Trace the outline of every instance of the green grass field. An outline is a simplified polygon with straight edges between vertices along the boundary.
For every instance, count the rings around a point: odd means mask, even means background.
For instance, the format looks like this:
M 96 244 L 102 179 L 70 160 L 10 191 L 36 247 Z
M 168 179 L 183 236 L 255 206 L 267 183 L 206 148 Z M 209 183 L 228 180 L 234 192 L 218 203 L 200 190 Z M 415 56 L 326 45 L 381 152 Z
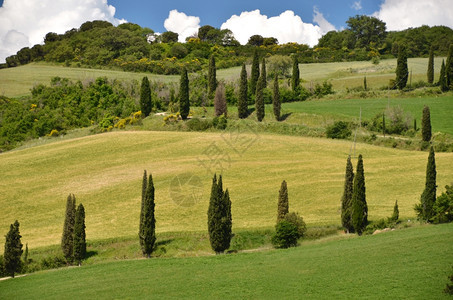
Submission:
M 453 254 L 451 246 L 453 242 L 453 224 L 433 226 L 423 226 L 363 237 L 349 236 L 330 238 L 318 241 L 304 242 L 297 248 L 250 253 L 192 258 L 180 258 L 121 261 L 110 263 L 40 272 L 20 278 L 0 281 L 0 299 L 107 299 L 142 298 L 165 299 L 169 298 L 226 299 L 273 299 L 277 298 L 292 299 L 308 298 L 319 299 L 449 299 L 442 291 L 452 270 Z
M 229 188 L 232 201 L 233 227 L 237 229 L 270 228 L 275 222 L 277 196 L 281 181 L 285 179 L 289 184 L 290 210 L 298 211 L 309 225 L 340 225 L 340 200 L 342 193 L 346 160 L 352 145 L 350 141 L 344 141 L 253 133 L 240 133 L 232 131 L 224 133 L 167 132 L 116 132 L 73 139 L 0 154 L 0 167 L 5 175 L 0 183 L 2 215 L 0 227 L 5 235 L 9 225 L 17 219 L 21 222 L 22 241 L 32 248 L 60 243 L 66 197 L 70 193 L 75 193 L 78 203 L 83 203 L 86 210 L 87 240 L 137 236 L 142 174 L 144 169 L 153 174 L 156 190 L 157 232 L 205 231 L 210 187 L 213 172 L 223 173 L 225 187 Z M 396 199 L 399 205 L 401 218 L 414 218 L 413 208 L 424 188 L 427 152 L 408 151 L 358 144 L 356 148 L 357 152 L 363 154 L 370 219 L 374 220 L 390 216 Z M 445 185 L 451 183 L 453 176 L 453 153 L 437 153 L 436 157 L 438 193 L 442 192 Z M 172 181 L 185 174 L 194 175 L 200 185 L 181 198 L 178 188 Z

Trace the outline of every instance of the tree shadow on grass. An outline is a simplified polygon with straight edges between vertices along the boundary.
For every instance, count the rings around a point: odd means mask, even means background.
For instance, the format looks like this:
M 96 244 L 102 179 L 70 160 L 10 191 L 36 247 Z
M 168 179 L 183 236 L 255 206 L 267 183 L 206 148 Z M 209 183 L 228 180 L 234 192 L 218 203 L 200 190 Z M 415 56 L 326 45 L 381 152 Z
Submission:
M 251 107 L 247 109 L 247 117 L 249 117 L 255 110 L 255 108 L 253 107 Z
M 293 114 L 291 113 L 286 113 L 282 115 L 281 115 L 279 119 L 279 121 L 284 121 Z
M 87 251 L 86 254 L 85 259 L 87 259 L 94 256 L 98 255 L 98 251 L 94 250 L 89 250 L 91 251 Z
M 159 241 L 155 243 L 156 248 L 157 247 L 160 246 L 164 246 L 169 244 L 173 242 L 175 240 L 173 239 L 167 239 L 165 240 Z

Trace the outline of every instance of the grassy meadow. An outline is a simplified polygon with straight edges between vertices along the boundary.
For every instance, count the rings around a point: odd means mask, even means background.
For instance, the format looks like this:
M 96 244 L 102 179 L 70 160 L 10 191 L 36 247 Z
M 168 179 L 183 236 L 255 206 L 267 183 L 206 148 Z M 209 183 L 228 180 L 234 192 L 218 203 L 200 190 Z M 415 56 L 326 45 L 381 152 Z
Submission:
M 449 299 L 442 291 L 447 282 L 453 260 L 451 245 L 453 241 L 453 224 L 430 225 L 359 237 L 350 235 L 303 243 L 300 247 L 283 250 L 190 258 L 126 260 L 109 263 L 39 272 L 11 280 L 0 281 L 0 298 L 5 299 L 95 299 L 151 298 L 156 299 L 178 298 L 218 299 L 273 299 L 277 298 L 292 299 L 308 298 L 319 299 Z
M 289 190 L 290 210 L 299 212 L 309 226 L 340 224 L 340 200 L 343 188 L 345 164 L 352 145 L 351 141 L 333 140 L 256 133 L 251 128 L 250 133 L 229 131 L 222 133 L 125 131 L 82 137 L 0 154 L 0 167 L 5 174 L 0 184 L 2 215 L 0 226 L 6 234 L 8 226 L 16 219 L 20 220 L 22 239 L 31 248 L 59 244 L 61 236 L 66 198 L 69 193 L 75 193 L 78 203 L 83 203 L 86 210 L 87 239 L 92 241 L 118 237 L 137 236 L 141 191 L 141 182 L 144 168 L 153 174 L 156 191 L 156 208 L 157 232 L 206 231 L 206 215 L 213 172 L 223 173 L 224 186 L 229 189 L 232 202 L 233 229 L 271 228 L 275 224 L 277 195 L 282 180 L 287 180 Z M 401 218 L 414 218 L 413 205 L 417 203 L 424 186 L 427 152 L 408 151 L 358 144 L 355 150 L 363 155 L 370 220 L 375 220 L 391 216 L 394 203 L 398 200 Z M 450 184 L 453 177 L 453 153 L 436 153 L 438 195 L 442 192 L 446 184 Z

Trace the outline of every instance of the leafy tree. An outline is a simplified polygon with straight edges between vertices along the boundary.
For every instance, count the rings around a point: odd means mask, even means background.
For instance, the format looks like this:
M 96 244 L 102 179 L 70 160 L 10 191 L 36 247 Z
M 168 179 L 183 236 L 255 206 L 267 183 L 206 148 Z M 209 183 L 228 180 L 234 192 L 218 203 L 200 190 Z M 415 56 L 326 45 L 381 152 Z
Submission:
M 346 22 L 355 42 L 355 48 L 365 48 L 369 49 L 374 44 L 378 45 L 382 44 L 386 37 L 386 23 L 374 17 L 363 15 L 357 15 L 354 17 L 350 17 Z
M 68 260 L 71 260 L 73 253 L 73 248 L 74 242 L 73 242 L 76 211 L 76 200 L 74 194 L 69 194 L 67 198 L 65 217 L 62 236 L 61 245 L 64 257 Z
M 440 71 L 439 84 L 442 92 L 444 92 L 448 91 L 449 87 L 448 86 L 448 82 L 446 72 L 445 62 L 446 61 L 442 60 L 441 70 Z
M 258 52 L 256 49 L 253 54 L 253 57 L 251 69 L 250 88 L 252 92 L 255 92 L 256 90 L 256 86 L 260 76 L 259 57 Z
M 180 113 L 183 120 L 187 119 L 190 110 L 189 93 L 189 81 L 188 77 L 187 70 L 186 68 L 183 68 L 180 80 L 179 102 L 180 109 Z
M 344 190 L 343 195 L 341 201 L 341 217 L 342 225 L 346 233 L 354 233 L 354 228 L 352 224 L 351 214 L 352 212 L 352 202 L 353 188 L 354 174 L 350 156 L 348 156 L 346 167 L 345 175 Z
M 167 32 L 162 33 L 159 38 L 162 43 L 174 43 L 178 42 L 179 34 L 171 31 L 167 31 Z
M 397 201 L 396 199 L 393 211 L 393 213 L 390 219 L 392 220 L 390 221 L 397 222 L 399 218 L 399 210 Z
M 208 41 L 208 35 L 209 31 L 214 30 L 215 30 L 215 28 L 209 25 L 203 25 L 205 26 L 201 26 L 198 30 L 198 38 L 202 41 Z
M 299 90 L 300 86 L 300 78 L 299 63 L 297 58 L 294 54 L 293 59 L 292 76 L 291 81 L 291 85 L 292 91 L 296 92 Z
M 427 72 L 427 80 L 429 84 L 433 84 L 434 80 L 434 53 L 433 46 L 431 46 L 429 53 L 428 67 Z
M 144 208 L 146 196 L 147 186 L 147 181 L 148 179 L 146 170 L 144 170 L 144 173 L 142 181 L 142 191 L 141 204 L 140 215 L 139 234 L 139 240 L 142 252 L 144 251 Z
M 306 225 L 302 218 L 296 213 L 292 212 L 285 215 L 285 217 L 276 224 L 276 230 L 275 234 L 272 238 L 273 245 L 277 248 L 286 248 L 294 246 L 297 246 L 297 242 L 304 234 L 306 230 Z
M 216 72 L 216 66 L 214 54 L 213 56 L 212 54 L 209 60 L 208 75 L 208 92 L 211 96 L 212 95 L 216 92 L 217 85 Z
M 278 43 L 278 39 L 273 37 L 267 37 L 269 38 L 264 38 L 263 40 L 263 44 L 264 46 L 268 46 L 277 45 Z
M 407 84 L 408 79 L 408 75 L 407 56 L 406 49 L 404 45 L 400 45 L 398 51 L 397 63 L 396 76 L 396 86 L 401 90 L 405 88 Z
M 247 73 L 245 64 L 243 64 L 240 76 L 240 84 L 238 102 L 238 114 L 239 118 L 244 119 L 242 118 L 247 118 L 248 114 L 248 93 L 247 88 L 248 90 L 247 81 Z
M 281 187 L 279 191 L 278 204 L 277 223 L 284 219 L 284 217 L 288 214 L 289 210 L 288 192 L 287 188 L 287 184 L 285 180 L 283 180 L 281 184 Z
M 152 101 L 150 85 L 147 75 L 142 80 L 140 92 L 140 105 L 142 113 L 144 117 L 148 117 L 152 110 Z
M 449 186 L 447 184 L 445 187 L 446 191 L 436 198 L 436 201 L 433 208 L 434 212 L 434 216 L 432 219 L 433 223 L 445 223 L 453 221 L 453 184 Z
M 265 79 L 261 75 L 256 86 L 255 104 L 256 116 L 257 114 L 257 119 L 260 123 L 262 121 L 265 115 L 264 96 L 263 94 L 264 84 Z
M 273 93 L 273 110 L 275 118 L 278 122 L 280 120 L 281 106 L 280 98 L 279 85 L 278 79 L 278 75 L 276 72 L 274 80 Z
M 352 198 L 351 203 L 352 211 L 351 216 L 352 226 L 354 227 L 354 231 L 361 235 L 366 227 L 368 222 L 367 218 L 368 214 L 368 211 L 366 199 L 366 193 L 364 171 L 362 155 L 360 153 L 358 160 L 356 171 L 356 175 L 354 177 Z
M 450 44 L 447 57 L 445 69 L 445 72 L 447 84 L 448 89 L 451 89 L 451 85 L 453 84 L 453 44 Z
M 261 71 L 261 76 L 263 76 L 264 80 L 263 85 L 264 83 L 264 87 L 262 88 L 266 88 L 267 86 L 267 78 L 266 65 L 266 61 L 265 57 L 262 58 Z
M 85 215 L 85 210 L 83 205 L 79 204 L 76 211 L 74 230 L 73 244 L 73 255 L 79 266 L 81 265 L 81 261 L 85 258 L 86 254 L 86 248 Z
M 221 115 L 227 116 L 227 103 L 225 93 L 225 88 L 223 84 L 224 83 L 222 83 L 217 86 L 216 92 L 215 90 L 214 104 L 215 116 L 217 117 Z
M 433 208 L 436 201 L 436 187 L 437 189 L 436 180 L 436 169 L 434 148 L 431 146 L 427 164 L 426 173 L 425 189 L 422 194 L 420 204 L 415 205 L 415 210 L 420 220 L 429 221 L 434 215 L 434 210 Z
M 431 139 L 432 133 L 430 117 L 430 110 L 428 106 L 424 106 L 423 110 L 422 119 L 422 140 L 426 142 L 429 142 Z
M 21 242 L 21 237 L 19 229 L 19 223 L 16 219 L 15 223 L 10 225 L 10 229 L 6 236 L 5 235 L 6 240 L 5 244 L 3 260 L 4 266 L 4 271 L 12 277 L 14 278 L 14 273 L 21 271 L 21 258 L 23 251 L 22 249 L 23 245 Z
M 259 46 L 263 45 L 264 41 L 264 38 L 260 35 L 254 35 L 249 38 L 247 45 L 255 46 Z
M 155 227 L 156 220 L 155 219 L 155 190 L 153 182 L 152 175 L 149 175 L 149 178 L 145 195 L 144 207 L 143 216 L 143 229 L 142 233 L 143 245 L 142 253 L 149 259 L 154 249 L 154 245 L 156 240 Z
M 213 180 L 208 211 L 208 229 L 210 240 L 211 248 L 218 254 L 222 253 L 229 248 L 232 235 L 232 226 L 231 203 L 228 190 L 228 188 L 224 193 L 222 183 L 222 177 L 220 174 L 218 182 L 215 174 Z

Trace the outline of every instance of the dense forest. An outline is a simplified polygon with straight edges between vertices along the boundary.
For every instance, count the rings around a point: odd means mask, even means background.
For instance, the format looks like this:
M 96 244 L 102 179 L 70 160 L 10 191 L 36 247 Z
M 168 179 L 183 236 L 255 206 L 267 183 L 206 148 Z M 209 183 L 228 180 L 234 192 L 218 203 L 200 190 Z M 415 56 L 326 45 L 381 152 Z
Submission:
M 196 35 L 187 39 L 185 43 L 178 43 L 178 33 L 166 32 L 160 35 L 155 34 L 153 30 L 130 23 L 122 24 L 116 27 L 105 21 L 86 22 L 78 29 L 72 29 L 63 34 L 49 33 L 45 36 L 43 45 L 37 44 L 30 48 L 26 47 L 6 59 L 6 63 L 0 67 L 13 67 L 37 61 L 60 63 L 75 67 L 104 67 L 130 71 L 141 71 L 159 74 L 179 74 L 183 66 L 190 72 L 199 71 L 208 65 L 209 57 L 214 54 L 217 60 L 217 68 L 226 68 L 241 65 L 251 57 L 256 48 L 262 56 L 287 55 L 292 54 L 297 56 L 299 63 L 374 60 L 397 56 L 399 44 L 404 44 L 408 51 L 408 57 L 427 56 L 432 45 L 435 55 L 446 55 L 450 44 L 453 43 L 453 29 L 443 26 L 411 28 L 397 32 L 387 32 L 385 23 L 374 17 L 356 16 L 348 19 L 347 28 L 341 31 L 331 31 L 324 35 L 315 47 L 295 43 L 279 44 L 276 38 L 257 35 L 251 36 L 247 45 L 240 45 L 229 30 L 223 30 L 207 25 L 201 27 Z

